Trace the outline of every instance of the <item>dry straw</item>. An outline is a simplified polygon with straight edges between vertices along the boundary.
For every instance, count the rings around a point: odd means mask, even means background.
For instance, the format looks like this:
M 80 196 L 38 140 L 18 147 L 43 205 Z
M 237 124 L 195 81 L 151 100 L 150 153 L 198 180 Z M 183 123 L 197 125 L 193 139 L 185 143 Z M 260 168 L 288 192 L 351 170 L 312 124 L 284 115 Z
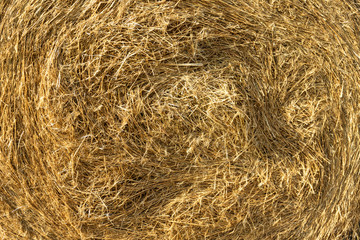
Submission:
M 360 210 L 359 94 L 360 90 L 360 7 L 356 0 L 277 0 L 116 0 L 0 0 L 0 239 L 266 239 L 357 239 L 359 232 Z

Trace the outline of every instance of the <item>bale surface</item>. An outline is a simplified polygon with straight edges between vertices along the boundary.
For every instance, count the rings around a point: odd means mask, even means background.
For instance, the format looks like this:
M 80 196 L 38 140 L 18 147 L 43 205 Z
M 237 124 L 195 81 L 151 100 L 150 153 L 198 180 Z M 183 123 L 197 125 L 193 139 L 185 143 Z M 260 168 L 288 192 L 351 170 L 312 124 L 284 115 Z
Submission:
M 360 212 L 360 126 L 360 7 L 357 1 L 335 0 L 258 0 L 254 1 L 236 0 L 90 0 L 1 0 L 0 8 L 0 239 L 308 239 L 358 239 Z

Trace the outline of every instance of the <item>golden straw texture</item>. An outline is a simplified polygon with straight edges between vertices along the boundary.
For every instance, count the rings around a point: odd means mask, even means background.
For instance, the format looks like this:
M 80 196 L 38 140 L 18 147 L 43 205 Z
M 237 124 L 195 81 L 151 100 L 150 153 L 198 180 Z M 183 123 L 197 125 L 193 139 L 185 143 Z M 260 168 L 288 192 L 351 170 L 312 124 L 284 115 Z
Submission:
M 358 239 L 360 214 L 360 3 L 354 0 L 55 0 L 0 0 L 0 239 L 90 239 L 300 239 Z

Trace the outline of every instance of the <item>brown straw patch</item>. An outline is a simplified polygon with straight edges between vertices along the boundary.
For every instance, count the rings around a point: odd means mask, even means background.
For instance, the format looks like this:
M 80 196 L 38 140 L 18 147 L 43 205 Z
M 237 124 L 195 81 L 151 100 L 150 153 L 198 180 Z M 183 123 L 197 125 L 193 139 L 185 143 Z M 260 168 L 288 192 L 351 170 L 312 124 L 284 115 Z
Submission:
M 0 239 L 308 239 L 358 239 L 360 212 L 360 141 L 360 98 L 360 8 L 357 1 L 336 0 L 254 1 L 232 0 L 91 0 L 1 0 L 0 5 Z

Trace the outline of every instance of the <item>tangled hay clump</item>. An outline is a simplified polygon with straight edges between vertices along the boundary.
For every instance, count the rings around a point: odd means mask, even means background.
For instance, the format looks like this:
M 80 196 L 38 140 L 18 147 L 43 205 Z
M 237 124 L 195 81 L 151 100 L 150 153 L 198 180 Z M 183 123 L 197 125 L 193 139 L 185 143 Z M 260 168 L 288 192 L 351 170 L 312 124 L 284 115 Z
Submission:
M 360 157 L 359 153 L 360 117 L 359 103 L 360 83 L 360 7 L 357 1 L 343 0 L 248 1 L 238 0 L 110 0 L 106 1 L 62 0 L 2 0 L 0 6 L 0 239 L 355 239 L 359 239 L 360 205 Z

